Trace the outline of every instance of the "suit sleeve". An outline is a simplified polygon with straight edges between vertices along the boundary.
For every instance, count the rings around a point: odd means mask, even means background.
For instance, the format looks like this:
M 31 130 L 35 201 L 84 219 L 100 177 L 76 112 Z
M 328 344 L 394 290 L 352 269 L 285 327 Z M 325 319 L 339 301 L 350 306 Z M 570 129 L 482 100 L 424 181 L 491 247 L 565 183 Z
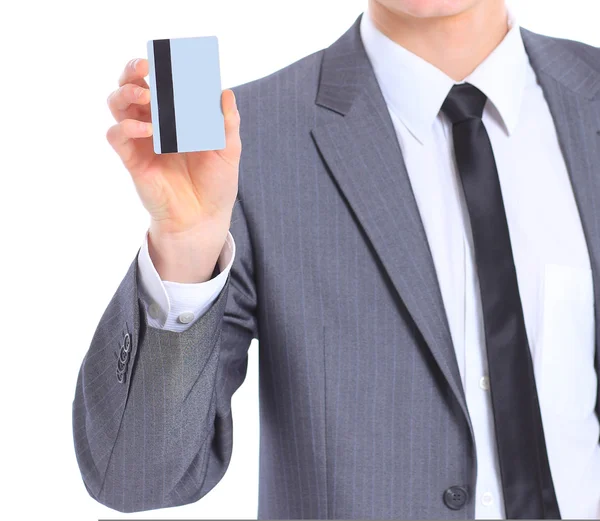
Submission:
M 224 287 L 205 314 L 183 333 L 149 327 L 138 291 L 139 277 L 137 263 L 134 259 L 102 317 L 80 368 L 72 410 L 74 441 L 77 460 L 87 492 L 99 502 L 120 512 L 134 512 L 183 505 L 197 501 L 215 486 L 227 470 L 232 450 L 232 428 L 231 397 L 244 380 L 247 367 L 247 353 L 251 340 L 257 337 L 255 289 L 250 238 L 240 201 L 234 207 L 230 230 L 236 242 L 236 256 Z

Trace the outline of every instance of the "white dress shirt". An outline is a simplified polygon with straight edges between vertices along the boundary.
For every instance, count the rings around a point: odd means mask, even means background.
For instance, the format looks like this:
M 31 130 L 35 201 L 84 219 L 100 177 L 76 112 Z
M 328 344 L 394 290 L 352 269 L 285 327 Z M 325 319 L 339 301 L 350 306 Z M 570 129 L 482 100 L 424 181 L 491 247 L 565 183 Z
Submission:
M 533 360 L 550 465 L 562 518 L 600 518 L 600 427 L 594 408 L 597 396 L 597 377 L 594 367 L 594 309 L 592 277 L 587 247 L 569 178 L 550 112 L 527 56 L 518 25 L 511 14 L 508 34 L 495 50 L 464 80 L 478 87 L 489 98 L 482 116 L 494 151 L 507 217 L 528 338 Z M 439 109 L 455 82 L 443 72 L 384 36 L 374 25 L 367 11 L 361 20 L 361 35 L 394 125 L 430 247 L 442 295 L 475 436 L 478 471 L 475 496 L 475 518 L 504 518 L 504 509 L 494 433 L 481 307 L 469 220 L 453 155 L 452 126 Z M 210 306 L 223 287 L 234 257 L 235 245 L 230 234 L 219 261 L 220 275 L 203 284 L 179 284 L 161 281 L 148 255 L 147 238 L 138 257 L 143 298 L 149 314 L 149 325 L 183 332 Z

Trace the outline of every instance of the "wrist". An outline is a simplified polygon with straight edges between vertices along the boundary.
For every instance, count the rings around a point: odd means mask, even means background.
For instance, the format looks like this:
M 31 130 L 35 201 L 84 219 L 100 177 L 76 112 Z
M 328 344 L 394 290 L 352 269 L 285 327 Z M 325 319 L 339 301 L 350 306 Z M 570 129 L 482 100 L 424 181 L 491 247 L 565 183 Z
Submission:
M 227 237 L 229 222 L 204 223 L 196 229 L 188 230 L 184 232 L 164 232 L 158 223 L 152 221 L 148 234 L 148 249 L 150 257 L 161 279 L 167 281 L 182 283 L 202 283 L 211 279 Z

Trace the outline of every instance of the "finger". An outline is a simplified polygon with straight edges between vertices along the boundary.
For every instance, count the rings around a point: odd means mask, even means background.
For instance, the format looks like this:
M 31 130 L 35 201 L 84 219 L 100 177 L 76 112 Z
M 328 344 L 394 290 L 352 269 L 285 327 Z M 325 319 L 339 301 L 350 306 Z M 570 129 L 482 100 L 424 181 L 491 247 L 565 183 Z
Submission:
M 107 140 L 126 165 L 134 160 L 136 148 L 135 139 L 146 138 L 152 135 L 152 127 L 151 123 L 143 122 L 131 119 L 126 119 L 108 128 L 106 135 Z
M 132 83 L 148 89 L 148 85 L 143 78 L 148 75 L 149 68 L 147 59 L 137 58 L 129 61 L 120 75 L 118 85 L 122 86 L 128 83 Z
M 219 151 L 220 155 L 226 160 L 231 163 L 238 163 L 241 153 L 241 141 L 239 132 L 241 120 L 234 93 L 231 89 L 223 91 L 221 100 L 225 126 L 226 148 Z
M 141 105 L 148 105 L 150 101 L 150 93 L 149 89 L 144 88 L 132 83 L 128 83 L 120 87 L 111 93 L 107 99 L 107 102 L 113 116 L 118 121 L 124 119 L 122 112 L 128 109 L 132 104 Z

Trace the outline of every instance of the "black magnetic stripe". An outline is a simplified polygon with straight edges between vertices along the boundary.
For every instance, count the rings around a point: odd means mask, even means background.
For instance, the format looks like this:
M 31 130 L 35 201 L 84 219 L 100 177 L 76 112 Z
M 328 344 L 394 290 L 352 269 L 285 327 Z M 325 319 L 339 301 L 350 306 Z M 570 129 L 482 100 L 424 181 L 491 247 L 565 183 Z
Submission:
M 161 153 L 177 152 L 177 138 L 174 101 L 170 40 L 168 39 L 153 40 L 155 76 L 157 96 L 158 113 L 160 130 Z

